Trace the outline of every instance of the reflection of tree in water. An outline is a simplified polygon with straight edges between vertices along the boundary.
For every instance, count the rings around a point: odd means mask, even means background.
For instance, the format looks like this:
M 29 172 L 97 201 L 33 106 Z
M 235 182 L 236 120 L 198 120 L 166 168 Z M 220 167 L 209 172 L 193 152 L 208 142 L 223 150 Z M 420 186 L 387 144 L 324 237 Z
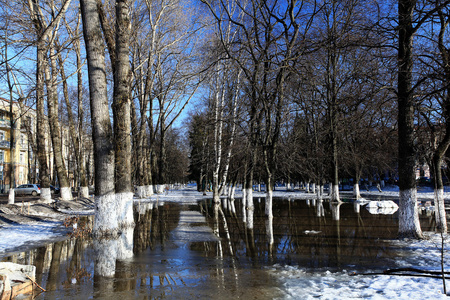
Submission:
M 371 215 L 367 210 L 363 209 L 358 213 L 354 212 L 353 204 L 332 205 L 322 200 L 307 201 L 303 200 L 276 200 L 273 204 L 273 211 L 274 217 L 272 227 L 264 214 L 264 202 L 256 199 L 253 220 L 253 228 L 249 230 L 247 224 L 243 222 L 242 201 L 236 200 L 237 217 L 230 211 L 225 210 L 230 241 L 236 256 L 249 256 L 261 262 L 270 262 L 291 264 L 309 267 L 340 267 L 362 263 L 372 264 L 383 264 L 395 257 L 394 249 L 389 248 L 389 240 L 397 238 L 398 226 L 398 218 L 394 215 Z M 206 214 L 208 222 L 212 226 L 212 210 L 202 209 Z M 223 243 L 228 243 L 224 229 L 221 223 L 220 232 Z M 233 254 L 224 247 L 224 255 L 233 256 Z M 200 204 L 207 207 L 211 205 L 209 201 Z M 248 215 L 244 218 L 248 221 Z
M 153 250 L 159 245 L 163 249 L 171 231 L 177 227 L 179 219 L 181 208 L 179 205 L 171 204 L 161 203 L 141 203 L 135 207 L 135 223 L 136 225 L 134 231 L 134 253 L 139 253 L 144 251 L 148 248 Z

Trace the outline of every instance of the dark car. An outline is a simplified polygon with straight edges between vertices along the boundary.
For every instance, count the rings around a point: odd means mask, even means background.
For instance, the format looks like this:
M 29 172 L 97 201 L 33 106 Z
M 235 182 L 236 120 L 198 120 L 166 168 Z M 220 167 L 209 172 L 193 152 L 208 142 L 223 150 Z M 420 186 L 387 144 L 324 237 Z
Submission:
M 59 188 L 52 185 L 50 185 L 50 189 L 52 194 L 58 194 L 60 193 L 60 189 Z M 36 185 L 39 187 L 40 189 L 40 185 Z
M 60 188 L 58 187 L 56 187 L 52 185 L 50 185 L 51 193 L 58 194 L 60 193 Z

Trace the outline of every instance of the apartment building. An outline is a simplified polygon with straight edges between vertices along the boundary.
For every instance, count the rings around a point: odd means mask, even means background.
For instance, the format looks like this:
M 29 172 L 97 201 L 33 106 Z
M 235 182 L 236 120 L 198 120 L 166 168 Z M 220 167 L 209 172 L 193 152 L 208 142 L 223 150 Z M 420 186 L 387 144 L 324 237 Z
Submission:
M 37 165 L 31 148 L 28 142 L 28 134 L 23 122 L 28 122 L 31 126 L 35 119 L 35 110 L 27 108 L 25 112 L 21 112 L 20 108 L 17 102 L 13 102 L 12 111 L 11 115 L 10 101 L 0 97 L 0 192 L 7 192 L 11 186 L 10 177 L 10 173 L 14 166 L 15 174 L 15 186 L 30 182 L 36 182 Z M 11 139 L 13 133 L 14 135 L 14 147 L 11 148 Z M 11 149 L 13 154 L 11 157 Z

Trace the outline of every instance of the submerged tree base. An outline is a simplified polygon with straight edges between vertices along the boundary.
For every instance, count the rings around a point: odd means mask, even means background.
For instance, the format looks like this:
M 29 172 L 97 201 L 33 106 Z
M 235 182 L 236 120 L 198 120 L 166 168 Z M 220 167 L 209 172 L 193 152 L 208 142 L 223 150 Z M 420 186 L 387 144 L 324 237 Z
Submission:
M 115 194 L 110 194 L 99 196 L 95 196 L 95 218 L 93 230 L 93 235 L 97 237 L 105 236 L 109 236 L 113 237 L 118 235 L 119 231 L 118 224 L 118 213 L 120 210 L 120 204 L 116 200 Z

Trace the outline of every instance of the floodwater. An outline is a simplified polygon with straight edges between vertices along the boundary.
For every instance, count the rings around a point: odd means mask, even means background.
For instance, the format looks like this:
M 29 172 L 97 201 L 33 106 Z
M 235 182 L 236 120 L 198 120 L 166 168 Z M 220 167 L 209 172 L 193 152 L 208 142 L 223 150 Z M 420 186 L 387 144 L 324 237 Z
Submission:
M 213 218 L 214 212 L 211 201 L 202 202 L 197 205 L 184 205 L 177 203 L 142 203 L 135 207 L 135 228 L 128 230 L 118 239 L 94 240 L 89 237 L 75 237 L 5 258 L 2 260 L 36 265 L 37 281 L 46 291 L 36 296 L 36 299 L 196 299 L 270 299 L 283 297 L 283 287 L 270 270 L 275 266 L 298 266 L 311 272 L 324 270 L 339 271 L 348 268 L 355 270 L 376 269 L 386 269 L 394 266 L 394 261 L 403 251 L 389 242 L 396 237 L 398 225 L 397 214 L 372 214 L 364 208 L 351 203 L 334 206 L 329 203 L 315 200 L 298 200 L 274 199 L 273 210 L 274 218 L 271 224 L 264 215 L 264 199 L 255 199 L 254 211 L 243 209 L 239 200 L 235 201 L 235 211 L 228 205 L 223 208 L 224 214 L 219 214 L 218 222 Z M 421 224 L 424 231 L 434 230 L 434 221 L 430 215 L 421 215 Z M 77 226 L 78 230 L 90 225 L 91 219 L 82 219 Z M 220 239 L 212 232 L 218 228 Z M 247 222 L 243 222 L 244 210 Z

